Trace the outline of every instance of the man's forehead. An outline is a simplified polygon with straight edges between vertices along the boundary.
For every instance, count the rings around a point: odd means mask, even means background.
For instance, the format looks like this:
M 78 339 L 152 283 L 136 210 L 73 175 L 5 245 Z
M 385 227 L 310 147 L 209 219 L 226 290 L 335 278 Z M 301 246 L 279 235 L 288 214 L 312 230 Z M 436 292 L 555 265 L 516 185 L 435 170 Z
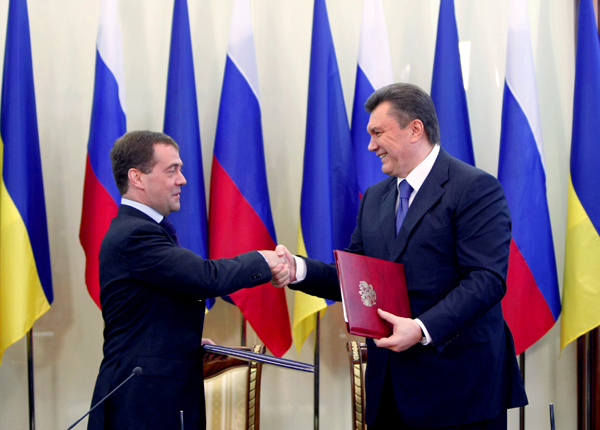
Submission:
M 154 156 L 157 161 L 162 161 L 166 162 L 170 164 L 177 164 L 181 165 L 182 163 L 180 158 L 178 149 L 174 146 L 169 144 L 160 143 L 156 143 L 154 146 Z
M 389 102 L 383 102 L 376 107 L 371 113 L 367 127 L 368 132 L 373 129 L 381 126 L 390 119 L 389 112 Z

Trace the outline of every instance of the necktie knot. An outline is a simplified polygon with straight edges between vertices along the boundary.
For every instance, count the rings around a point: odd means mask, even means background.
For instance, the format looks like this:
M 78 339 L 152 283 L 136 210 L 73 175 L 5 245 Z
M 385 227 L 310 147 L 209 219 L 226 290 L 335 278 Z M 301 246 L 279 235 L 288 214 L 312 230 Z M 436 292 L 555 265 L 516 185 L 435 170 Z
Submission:
M 159 223 L 172 238 L 175 242 L 177 246 L 181 246 L 180 243 L 176 230 L 174 226 L 167 218 L 168 217 L 164 217 L 162 221 Z
M 401 199 L 409 199 L 413 189 L 410 185 L 406 180 L 403 180 L 399 185 L 399 194 Z

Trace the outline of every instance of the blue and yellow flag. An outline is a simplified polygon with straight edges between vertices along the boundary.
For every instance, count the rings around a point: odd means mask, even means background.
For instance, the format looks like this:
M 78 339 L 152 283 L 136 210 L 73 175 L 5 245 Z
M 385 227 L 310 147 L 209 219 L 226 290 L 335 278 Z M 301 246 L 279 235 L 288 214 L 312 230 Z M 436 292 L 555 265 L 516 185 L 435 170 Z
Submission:
M 315 0 L 312 39 L 303 178 L 301 198 L 298 253 L 331 264 L 334 259 L 333 250 L 346 248 L 356 224 L 359 197 L 353 160 L 351 139 L 333 41 L 324 0 Z M 293 322 L 293 339 L 298 351 L 316 324 L 315 314 L 326 309 L 329 304 L 323 299 L 296 292 Z
M 181 158 L 185 164 L 185 175 L 187 182 L 181 195 L 181 209 L 170 214 L 169 218 L 178 232 L 183 247 L 192 251 L 203 258 L 208 258 L 208 241 L 206 200 L 201 149 L 200 130 L 190 28 L 187 0 L 175 0 L 174 4 L 167 84 L 166 102 L 164 120 L 164 132 L 178 143 Z M 214 303 L 214 297 L 204 301 L 209 310 Z
M 48 310 L 53 299 L 45 203 L 38 134 L 28 15 L 26 0 L 11 0 L 9 8 L 2 88 L 0 119 L 1 188 L 0 193 L 0 364 L 5 349 L 25 335 L 31 328 L 35 320 Z
M 466 96 L 460 59 L 458 30 L 455 14 L 454 0 L 441 0 L 440 5 L 433 72 L 432 79 L 431 96 L 435 106 L 439 124 L 441 139 L 441 146 L 447 150 L 451 155 L 471 165 L 475 165 Z
M 561 349 L 574 340 L 600 325 L 600 174 L 598 167 L 600 160 L 600 138 L 596 130 L 600 105 L 600 43 L 592 0 L 581 0 L 579 9 L 573 119 L 568 202 L 562 320 L 561 321 Z

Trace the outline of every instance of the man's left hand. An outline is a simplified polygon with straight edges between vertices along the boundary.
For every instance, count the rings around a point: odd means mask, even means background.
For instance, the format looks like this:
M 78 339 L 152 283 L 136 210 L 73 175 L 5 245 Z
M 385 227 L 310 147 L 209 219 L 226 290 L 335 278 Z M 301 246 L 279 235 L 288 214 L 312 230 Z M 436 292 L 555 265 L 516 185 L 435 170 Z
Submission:
M 422 337 L 422 333 L 420 325 L 414 319 L 399 317 L 394 315 L 381 309 L 377 309 L 379 316 L 393 326 L 393 331 L 391 336 L 374 341 L 378 347 L 386 348 L 396 352 L 400 352 L 406 350 L 419 342 Z

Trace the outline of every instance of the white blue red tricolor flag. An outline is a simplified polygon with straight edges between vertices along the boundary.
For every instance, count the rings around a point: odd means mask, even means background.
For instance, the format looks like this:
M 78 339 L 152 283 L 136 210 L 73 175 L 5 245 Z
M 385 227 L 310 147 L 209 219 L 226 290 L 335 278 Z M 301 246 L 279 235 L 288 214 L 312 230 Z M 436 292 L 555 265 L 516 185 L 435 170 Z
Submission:
M 210 258 L 230 258 L 242 253 L 257 249 L 273 250 L 276 245 L 276 236 L 271 213 L 264 154 L 257 68 L 249 0 L 236 0 L 234 4 L 215 142 L 211 177 L 209 215 L 209 248 Z M 230 296 L 266 347 L 276 356 L 281 356 L 291 347 L 291 333 L 285 291 L 274 287 L 270 283 L 251 289 L 243 289 Z
M 383 8 L 380 0 L 364 0 L 363 5 L 354 99 L 353 105 L 351 134 L 358 186 L 361 197 L 368 187 L 388 177 L 381 171 L 381 160 L 367 149 L 371 138 L 366 130 L 370 115 L 365 111 L 364 105 L 369 96 L 377 89 L 393 82 L 391 58 Z
M 511 0 L 509 20 L 506 71 L 503 102 L 498 177 L 504 189 L 512 220 L 512 233 L 507 280 L 507 293 L 502 302 L 504 316 L 514 336 L 516 353 L 520 354 L 539 339 L 553 326 L 560 314 L 561 308 L 556 265 L 546 192 L 546 172 L 535 75 L 528 20 L 526 0 Z
M 98 258 L 101 242 L 109 228 L 110 222 L 117 214 L 120 198 L 112 172 L 110 152 L 115 141 L 126 132 L 124 79 L 121 37 L 118 16 L 118 0 L 102 0 L 97 42 L 95 80 L 84 188 L 82 216 L 80 231 L 80 241 L 86 255 L 86 284 L 91 297 L 100 308 L 100 296 Z

